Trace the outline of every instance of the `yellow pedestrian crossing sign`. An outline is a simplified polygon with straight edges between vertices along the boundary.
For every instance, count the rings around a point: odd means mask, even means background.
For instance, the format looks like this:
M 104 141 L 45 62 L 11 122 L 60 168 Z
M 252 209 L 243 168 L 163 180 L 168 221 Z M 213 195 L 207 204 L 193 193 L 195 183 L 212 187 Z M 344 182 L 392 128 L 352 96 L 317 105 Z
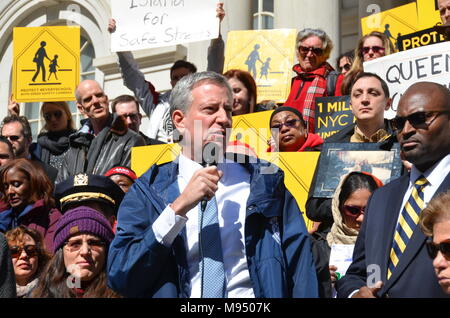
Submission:
M 53 101 L 62 101 L 75 100 L 75 89 L 79 81 L 80 73 L 80 30 L 79 26 L 54 26 L 50 27 L 14 27 L 13 34 L 14 55 L 13 62 L 13 93 L 14 99 L 20 102 Z
M 285 102 L 290 92 L 292 76 L 292 69 L 295 59 L 295 49 L 296 29 L 277 29 L 271 30 L 233 31 L 228 32 L 227 44 L 225 54 L 224 71 L 232 69 L 237 69 L 248 71 L 253 77 L 257 86 L 258 103 L 267 100 L 271 100 L 281 103 Z

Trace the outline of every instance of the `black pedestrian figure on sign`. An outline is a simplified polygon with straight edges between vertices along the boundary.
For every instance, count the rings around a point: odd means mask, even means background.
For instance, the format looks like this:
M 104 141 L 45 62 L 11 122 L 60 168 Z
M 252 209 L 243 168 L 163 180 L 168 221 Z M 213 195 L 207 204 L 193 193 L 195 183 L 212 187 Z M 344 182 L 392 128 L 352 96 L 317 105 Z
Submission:
M 401 38 L 400 40 L 401 34 L 402 33 L 398 33 L 396 43 L 396 48 L 399 52 L 400 51 L 401 43 Z
M 260 76 L 260 80 L 264 75 L 267 81 L 268 72 L 271 68 L 270 67 L 270 63 L 271 59 L 272 58 L 268 57 L 261 67 Z
M 46 81 L 45 72 L 44 58 L 50 59 L 47 55 L 45 48 L 47 42 L 43 41 L 39 44 L 41 45 L 39 49 L 36 52 L 33 60 L 36 64 L 36 72 L 33 77 L 31 81 L 35 82 L 36 78 L 42 69 L 42 81 L 44 82 Z
M 387 39 L 392 39 L 394 43 L 392 44 L 395 44 L 397 40 L 395 37 L 393 37 L 391 33 L 389 27 L 390 29 L 390 25 L 388 24 L 386 24 L 385 27 L 385 29 L 383 33 L 389 38 Z
M 58 55 L 54 55 L 54 58 L 49 65 L 49 72 L 50 72 L 48 80 L 50 80 L 51 75 L 54 74 L 56 79 L 57 80 L 58 80 L 57 76 L 56 72 L 57 73 L 56 67 L 60 67 L 59 66 L 57 63 Z
M 255 43 L 253 51 L 250 53 L 246 61 L 245 62 L 248 66 L 248 72 L 252 74 L 253 78 L 257 79 L 256 62 L 256 61 L 260 61 L 262 64 L 263 62 L 260 58 L 258 50 L 260 47 L 260 45 Z

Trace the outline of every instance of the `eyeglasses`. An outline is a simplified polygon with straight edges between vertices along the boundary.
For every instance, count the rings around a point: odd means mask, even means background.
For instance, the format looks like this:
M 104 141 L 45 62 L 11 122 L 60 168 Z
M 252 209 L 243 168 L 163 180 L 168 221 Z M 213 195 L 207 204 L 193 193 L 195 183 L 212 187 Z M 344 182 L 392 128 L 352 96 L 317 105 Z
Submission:
M 438 244 L 433 243 L 430 239 L 426 244 L 427 248 L 427 251 L 429 255 L 432 259 L 436 258 L 438 251 L 441 251 L 445 258 L 450 259 L 450 240 L 446 240 Z
M 26 245 L 22 247 L 18 246 L 14 246 L 10 247 L 10 251 L 11 255 L 13 258 L 19 258 L 22 252 L 24 250 L 28 257 L 32 257 L 36 256 L 38 251 L 38 247 L 35 245 Z
M 343 211 L 347 216 L 356 218 L 357 217 L 361 214 L 364 214 L 364 211 L 365 207 L 361 207 L 349 205 L 344 205 L 343 207 Z
M 398 131 L 402 131 L 406 123 L 407 120 L 411 125 L 416 128 L 422 126 L 427 126 L 431 125 L 434 120 L 441 114 L 449 114 L 450 111 L 423 111 L 421 112 L 416 112 L 405 117 L 398 116 L 393 118 L 391 122 L 394 130 Z
M 57 110 L 59 111 L 49 112 L 45 113 L 43 116 L 46 121 L 52 120 L 50 119 L 54 116 L 56 119 L 60 119 L 62 115 L 62 111 L 61 111 Z
M 322 48 L 310 47 L 303 46 L 299 46 L 299 48 L 298 48 L 300 53 L 305 55 L 309 52 L 311 51 L 313 54 L 319 56 L 323 54 L 323 50 Z
M 8 139 L 12 142 L 17 141 L 21 138 L 21 136 L 13 135 L 9 136 L 3 136 Z
M 291 128 L 296 127 L 296 123 L 300 121 L 301 120 L 296 119 L 292 119 L 283 123 L 279 123 L 272 125 L 271 124 L 271 129 L 280 129 L 284 126 Z
M 380 46 L 373 46 L 369 47 L 362 47 L 361 50 L 362 54 L 368 54 L 370 51 L 371 50 L 375 53 L 383 53 L 385 50 L 385 48 Z
M 98 252 L 102 250 L 106 245 L 106 243 L 100 240 L 92 239 L 87 240 L 85 241 L 81 239 L 76 239 L 78 240 L 74 240 L 65 242 L 65 246 L 67 247 L 70 252 L 78 252 L 81 248 L 83 244 L 83 242 L 86 242 L 90 249 L 95 251 Z

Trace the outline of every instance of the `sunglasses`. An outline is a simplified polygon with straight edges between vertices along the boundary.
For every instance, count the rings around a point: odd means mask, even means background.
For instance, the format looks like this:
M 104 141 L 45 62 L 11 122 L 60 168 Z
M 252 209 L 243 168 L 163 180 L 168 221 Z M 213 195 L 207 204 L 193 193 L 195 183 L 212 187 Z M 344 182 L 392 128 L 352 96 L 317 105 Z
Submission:
M 427 248 L 427 251 L 429 255 L 432 259 L 436 258 L 439 250 L 443 254 L 446 259 L 450 259 L 450 240 L 447 240 L 442 242 L 438 244 L 433 243 L 430 239 L 426 244 Z
M 28 257 L 32 257 L 36 256 L 38 252 L 38 248 L 37 245 L 26 245 L 22 247 L 18 246 L 14 246 L 10 247 L 10 251 L 11 255 L 13 258 L 19 258 L 22 252 L 24 250 Z
M 139 118 L 139 114 L 137 113 L 135 114 L 123 114 L 122 116 L 126 117 L 124 118 L 129 118 L 134 121 L 138 119 Z
M 305 55 L 309 52 L 311 51 L 313 54 L 319 56 L 323 54 L 323 50 L 322 48 L 310 47 L 303 46 L 299 46 L 299 49 L 300 53 Z
M 347 216 L 356 218 L 357 217 L 361 214 L 364 214 L 364 211 L 365 207 L 361 207 L 349 205 L 344 205 L 343 207 L 343 211 Z
M 371 50 L 375 53 L 383 53 L 385 50 L 385 48 L 380 46 L 373 46 L 369 47 L 362 47 L 361 50 L 362 54 L 368 54 L 370 51 Z
M 90 249 L 98 252 L 102 250 L 102 248 L 106 246 L 106 243 L 100 240 L 92 239 L 91 239 L 84 241 L 81 239 L 77 239 L 79 240 L 74 240 L 65 242 L 65 246 L 67 247 L 70 252 L 78 252 L 81 248 L 83 244 L 83 242 L 86 242 Z
M 9 136 L 3 136 L 8 139 L 12 142 L 14 141 L 18 141 L 21 137 L 22 136 L 13 135 Z
M 46 121 L 48 121 L 54 116 L 56 119 L 60 119 L 62 115 L 62 111 L 58 111 L 60 110 L 57 111 L 44 113 L 44 115 L 43 116 Z
M 422 112 L 416 112 L 405 117 L 400 117 L 398 116 L 392 119 L 391 124 L 392 122 L 393 129 L 399 132 L 402 131 L 407 121 L 415 128 L 420 127 L 428 126 L 432 124 L 432 123 L 439 115 L 444 114 L 449 114 L 450 111 L 424 111 Z
M 346 64 L 341 67 L 341 71 L 344 70 L 349 71 L 351 68 L 351 64 L 348 63 Z
M 276 129 L 280 130 L 283 126 L 290 128 L 296 127 L 297 122 L 301 121 L 296 119 L 292 119 L 283 123 L 279 123 L 272 125 L 271 124 L 271 129 Z

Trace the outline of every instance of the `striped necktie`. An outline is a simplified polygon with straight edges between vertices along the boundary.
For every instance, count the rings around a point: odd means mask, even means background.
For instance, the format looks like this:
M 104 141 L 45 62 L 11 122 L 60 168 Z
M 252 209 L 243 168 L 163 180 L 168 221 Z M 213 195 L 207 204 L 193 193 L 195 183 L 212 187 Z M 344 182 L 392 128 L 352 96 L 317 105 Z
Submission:
M 425 177 L 421 176 L 416 180 L 410 197 L 409 198 L 403 209 L 397 225 L 390 254 L 390 260 L 387 275 L 387 279 L 389 279 L 398 263 L 401 256 L 406 248 L 407 244 L 413 233 L 419 220 L 419 216 L 424 207 L 424 196 L 423 189 L 428 183 Z
M 222 250 L 219 223 L 218 222 L 218 211 L 216 198 L 214 196 L 207 204 L 204 212 L 201 211 L 201 207 L 199 205 L 199 220 L 201 220 L 199 228 L 200 268 L 199 266 L 201 277 L 201 298 L 221 298 L 226 297 L 226 284 L 224 267 Z

